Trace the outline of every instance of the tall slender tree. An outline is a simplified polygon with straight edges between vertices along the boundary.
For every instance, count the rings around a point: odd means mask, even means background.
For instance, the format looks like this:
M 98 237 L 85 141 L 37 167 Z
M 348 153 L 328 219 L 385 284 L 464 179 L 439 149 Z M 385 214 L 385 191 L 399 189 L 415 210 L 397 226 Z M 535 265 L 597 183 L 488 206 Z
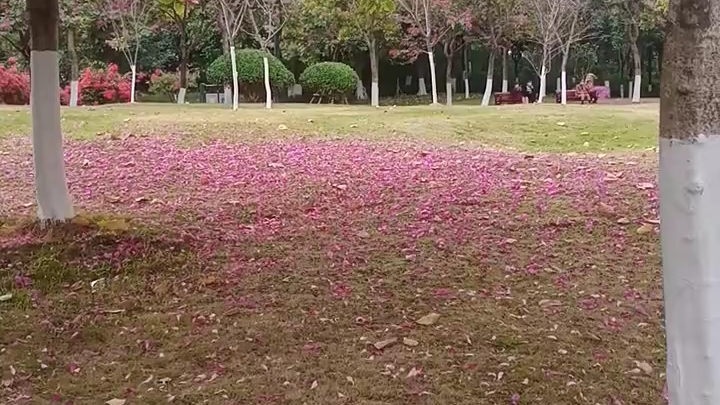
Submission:
M 720 404 L 720 386 L 717 379 L 720 374 L 720 319 L 717 315 L 720 299 L 720 221 L 717 208 L 720 198 L 720 109 L 720 93 L 717 86 L 720 76 L 717 63 L 720 58 L 720 2 L 712 0 L 671 0 L 666 35 L 661 83 L 660 128 L 660 195 L 661 239 L 667 344 L 667 378 L 669 403 L 675 405 Z
M 265 53 L 269 53 L 269 48 L 275 44 L 275 36 L 278 35 L 286 21 L 285 15 L 283 8 L 285 4 L 283 0 L 246 0 L 247 4 L 247 18 L 250 28 L 246 31 L 257 43 L 261 50 Z M 266 96 L 266 108 L 270 109 L 272 106 L 272 90 L 270 81 L 269 62 L 267 56 L 263 57 L 264 80 Z
M 27 0 L 31 37 L 31 105 L 33 149 L 37 205 L 37 214 L 41 222 L 68 220 L 75 215 L 68 190 L 65 172 L 60 115 L 58 45 L 58 31 L 59 9 L 58 0 Z
M 239 89 L 237 65 L 235 47 L 235 40 L 241 30 L 247 4 L 247 0 L 216 0 L 221 15 L 222 27 L 224 33 L 223 37 L 227 44 L 231 60 L 233 83 L 232 106 L 233 110 L 238 110 L 239 93 Z

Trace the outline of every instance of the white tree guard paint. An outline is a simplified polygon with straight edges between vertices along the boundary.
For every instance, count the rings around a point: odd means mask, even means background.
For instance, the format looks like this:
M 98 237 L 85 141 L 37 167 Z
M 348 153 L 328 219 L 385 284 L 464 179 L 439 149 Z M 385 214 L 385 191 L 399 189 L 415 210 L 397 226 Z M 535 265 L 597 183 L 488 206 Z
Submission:
M 546 93 L 546 81 L 547 77 L 546 66 L 543 65 L 541 69 L 540 80 L 539 91 L 538 96 L 537 103 L 542 103 L 544 97 Z
M 71 107 L 75 107 L 78 105 L 79 91 L 79 84 L 77 80 L 74 80 L 70 82 L 70 95 L 69 106 Z
M 667 328 L 667 380 L 670 405 L 716 405 L 720 397 L 720 386 L 717 382 L 720 371 L 720 318 L 717 314 L 720 302 L 720 218 L 717 207 L 720 196 L 720 136 L 707 136 L 700 134 L 697 139 L 687 140 L 660 139 L 660 192 L 661 242 L 664 286 L 665 324 L 673 326 Z
M 561 73 L 560 83 L 561 95 L 561 104 L 563 105 L 567 105 L 567 76 L 566 71 L 563 70 Z
M 633 82 L 631 81 L 629 81 L 628 84 L 628 98 L 631 99 L 632 99 L 633 86 Z
M 68 189 L 65 173 L 63 150 L 63 141 L 61 129 L 59 90 L 59 76 L 58 53 L 54 51 L 31 51 L 31 101 L 32 137 L 34 161 L 37 207 L 37 214 L 41 222 L 69 220 L 74 217 L 74 212 Z
M 562 73 L 564 72 L 561 72 L 561 76 L 557 78 L 556 79 L 556 90 L 557 90 L 561 89 L 562 85 Z
M 186 88 L 180 88 L 178 93 L 177 104 L 184 104 L 185 102 Z
M 235 46 L 230 46 L 230 50 L 232 73 L 233 82 L 232 103 L 232 108 L 234 112 L 239 108 L 239 87 L 237 66 L 236 57 L 236 51 Z
M 375 107 L 379 107 L 379 86 L 378 82 L 372 82 L 371 85 L 371 105 Z
M 503 79 L 502 84 L 502 92 L 504 93 L 508 92 L 508 81 L 507 79 Z
M 130 66 L 131 70 L 131 88 L 130 103 L 135 103 L 136 84 L 137 76 L 136 65 L 132 65 Z
M 608 96 L 611 97 L 610 90 L 610 81 L 606 80 L 604 83 L 604 85 L 608 90 Z
M 225 105 L 228 105 L 232 107 L 232 97 L 233 91 L 231 86 L 227 85 L 225 85 L 223 90 L 224 100 L 223 100 Z
M 641 98 L 641 88 L 642 76 L 638 74 L 639 75 L 635 75 L 635 79 L 633 85 L 632 102 L 635 103 L 639 103 Z
M 448 82 L 446 84 L 446 105 L 451 106 L 453 103 L 453 88 L 452 83 Z
M 489 106 L 489 104 L 492 92 L 493 86 L 493 78 L 489 75 L 486 80 L 486 84 L 485 88 L 481 102 L 481 106 Z
M 363 83 L 362 79 L 358 77 L 356 87 L 356 99 L 359 100 L 366 100 L 367 98 L 367 94 L 365 89 Z
M 265 106 L 268 110 L 272 108 L 272 93 L 270 84 L 269 69 L 269 62 L 267 57 L 263 57 L 264 79 L 265 88 L 266 94 L 266 101 Z
M 418 82 L 418 91 L 417 95 L 421 96 L 426 95 L 427 95 L 427 90 L 424 77 L 419 77 Z
M 429 59 L 431 79 L 432 99 L 432 104 L 438 104 L 438 100 L 437 81 L 435 67 L 434 53 L 429 51 Z
M 468 99 L 470 98 L 470 91 L 469 80 L 470 79 L 466 78 L 464 80 L 465 98 Z
M 622 83 L 620 86 L 620 98 L 623 99 L 625 98 L 624 91 L 624 86 Z

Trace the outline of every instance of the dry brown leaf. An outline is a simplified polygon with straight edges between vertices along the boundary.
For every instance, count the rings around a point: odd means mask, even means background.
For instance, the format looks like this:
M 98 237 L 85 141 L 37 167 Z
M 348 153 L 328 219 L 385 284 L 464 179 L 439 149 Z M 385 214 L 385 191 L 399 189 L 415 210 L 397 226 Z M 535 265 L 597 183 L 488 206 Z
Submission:
M 310 389 L 314 389 L 318 387 L 319 384 L 318 383 L 316 379 L 315 382 L 314 380 L 310 388 Z
M 653 370 L 652 366 L 648 363 L 643 361 L 637 361 L 636 359 L 635 363 L 637 367 L 647 374 L 652 374 Z
M 653 231 L 653 227 L 649 224 L 644 224 L 641 226 L 636 230 L 637 234 L 641 234 L 639 235 L 650 233 Z
M 385 348 L 398 342 L 398 338 L 393 337 L 382 341 L 377 342 L 373 345 L 377 350 L 381 350 Z
M 422 370 L 414 367 L 408 373 L 406 378 L 412 378 L 422 374 Z
M 429 314 L 424 316 L 416 321 L 416 323 L 421 325 L 428 326 L 432 325 L 439 319 L 440 315 L 441 314 L 435 313 L 431 313 Z
M 105 402 L 105 404 L 110 405 L 123 405 L 127 402 L 126 401 L 125 399 L 119 399 L 115 398 Z
M 617 222 L 618 224 L 625 225 L 630 223 L 630 220 L 627 218 L 621 218 L 617 220 Z
M 562 305 L 561 301 L 557 300 L 555 300 L 543 299 L 538 302 L 538 305 L 541 307 L 545 307 L 560 306 Z
M 114 220 L 104 220 L 98 221 L 98 225 L 103 229 L 111 231 L 125 231 L 129 230 L 130 226 L 125 220 L 121 219 L 116 219 Z
M 414 347 L 419 345 L 419 343 L 417 340 L 405 337 L 404 339 L 403 337 L 403 344 L 410 347 Z

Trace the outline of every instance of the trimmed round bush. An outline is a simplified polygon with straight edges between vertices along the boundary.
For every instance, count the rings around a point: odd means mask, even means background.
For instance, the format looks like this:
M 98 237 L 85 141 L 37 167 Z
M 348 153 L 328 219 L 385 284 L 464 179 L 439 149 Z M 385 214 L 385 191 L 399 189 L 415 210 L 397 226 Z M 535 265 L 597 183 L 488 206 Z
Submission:
M 304 90 L 324 96 L 329 96 L 333 97 L 340 96 L 346 96 L 352 93 L 356 89 L 359 78 L 355 71 L 349 66 L 345 64 L 337 62 L 322 62 L 310 66 L 303 71 L 298 79 Z
M 280 91 L 286 89 L 295 84 L 295 76 L 284 65 L 280 60 L 273 55 L 254 49 L 241 49 L 236 51 L 236 57 L 240 94 L 250 101 L 256 101 L 265 97 L 264 79 L 263 56 L 268 58 L 271 89 L 274 91 Z M 222 55 L 210 64 L 206 71 L 207 80 L 213 84 L 232 85 L 232 74 L 231 59 L 229 55 Z

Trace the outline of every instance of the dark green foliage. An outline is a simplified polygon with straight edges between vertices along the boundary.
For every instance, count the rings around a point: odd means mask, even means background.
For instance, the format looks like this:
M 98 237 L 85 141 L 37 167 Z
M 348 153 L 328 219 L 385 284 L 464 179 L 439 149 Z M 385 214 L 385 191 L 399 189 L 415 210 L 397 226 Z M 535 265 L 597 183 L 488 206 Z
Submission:
M 355 90 L 358 82 L 358 76 L 354 70 L 349 66 L 345 64 L 337 62 L 321 62 L 313 65 L 307 68 L 300 76 L 299 81 L 305 90 L 324 96 L 347 96 Z
M 273 91 L 279 91 L 285 89 L 295 84 L 295 77 L 283 64 L 279 59 L 272 55 L 255 49 L 241 49 L 236 51 L 236 56 L 240 93 L 249 100 L 254 101 L 264 97 L 264 81 L 263 56 L 267 56 L 269 64 L 270 82 Z M 230 55 L 222 55 L 209 65 L 206 72 L 208 82 L 212 84 L 220 84 L 227 85 L 232 84 L 232 72 Z

